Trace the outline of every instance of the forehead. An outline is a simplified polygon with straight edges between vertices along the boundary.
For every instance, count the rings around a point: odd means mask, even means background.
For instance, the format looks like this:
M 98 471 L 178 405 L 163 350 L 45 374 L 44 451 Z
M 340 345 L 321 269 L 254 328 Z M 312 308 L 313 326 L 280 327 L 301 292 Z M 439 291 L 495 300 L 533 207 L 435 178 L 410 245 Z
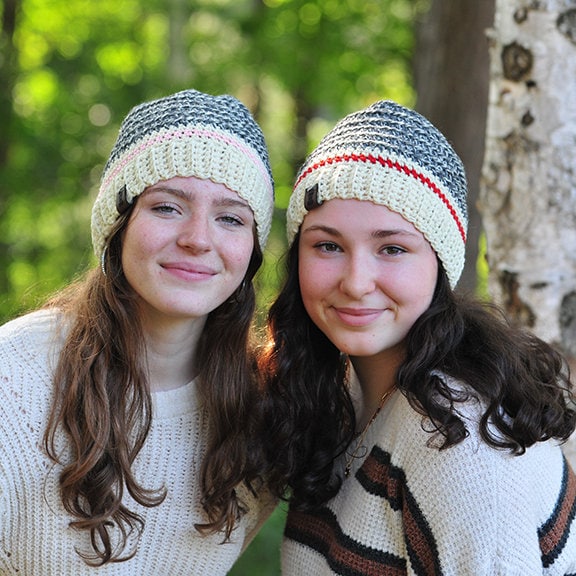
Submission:
M 384 206 L 366 200 L 350 199 L 331 199 L 310 211 L 305 216 L 302 225 L 302 231 L 315 226 L 333 226 L 339 229 L 360 231 L 365 230 L 387 230 L 391 229 L 413 233 L 421 235 L 415 226 L 398 213 Z
M 178 176 L 167 180 L 161 181 L 147 188 L 143 194 L 154 192 L 164 192 L 178 196 L 188 200 L 205 197 L 212 198 L 219 201 L 231 202 L 239 206 L 243 206 L 251 210 L 250 206 L 246 200 L 242 199 L 238 193 L 230 189 L 222 183 L 218 183 L 208 179 L 201 179 L 193 176 L 185 177 Z

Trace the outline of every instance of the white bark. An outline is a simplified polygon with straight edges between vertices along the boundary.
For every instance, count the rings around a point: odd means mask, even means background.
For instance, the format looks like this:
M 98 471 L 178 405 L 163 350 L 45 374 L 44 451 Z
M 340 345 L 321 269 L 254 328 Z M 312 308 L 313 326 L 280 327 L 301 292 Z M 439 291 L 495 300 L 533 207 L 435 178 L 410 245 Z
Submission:
M 559 346 L 569 355 L 576 357 L 576 3 L 572 0 L 496 0 L 495 27 L 491 32 L 491 74 L 485 155 L 482 176 L 480 208 L 487 240 L 487 254 L 490 271 L 488 284 L 492 298 L 503 306 L 511 319 L 531 328 L 542 339 Z

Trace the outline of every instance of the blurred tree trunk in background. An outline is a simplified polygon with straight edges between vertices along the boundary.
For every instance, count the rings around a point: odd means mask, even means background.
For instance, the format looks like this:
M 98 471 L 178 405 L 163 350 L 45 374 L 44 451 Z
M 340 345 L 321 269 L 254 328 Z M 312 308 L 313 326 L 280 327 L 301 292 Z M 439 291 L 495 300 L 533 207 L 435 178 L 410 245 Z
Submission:
M 550 0 L 530 4 L 520 0 L 497 0 L 495 22 L 491 46 L 491 84 L 481 202 L 483 221 L 486 232 L 489 269 L 489 289 L 496 302 L 503 306 L 510 320 L 533 330 L 540 337 L 563 350 L 573 362 L 576 357 L 576 9 L 574 2 Z M 571 446 L 570 451 L 576 465 L 576 450 Z
M 489 65 L 488 41 L 485 31 L 492 25 L 494 13 L 494 0 L 456 2 L 449 0 L 431 0 L 430 10 L 420 22 L 417 29 L 417 40 L 414 64 L 414 75 L 417 98 L 416 109 L 433 122 L 446 136 L 462 159 L 466 168 L 469 187 L 469 226 L 465 269 L 459 284 L 460 289 L 474 292 L 477 286 L 476 268 L 481 227 L 480 217 L 476 204 L 478 196 L 484 147 L 484 138 L 488 97 Z
M 13 40 L 16 27 L 16 22 L 19 6 L 18 0 L 4 0 L 0 34 L 0 221 L 5 212 L 8 195 L 6 188 L 6 173 L 9 147 L 13 139 L 12 129 L 13 125 L 13 110 L 11 100 L 12 90 L 17 72 L 16 53 Z M 7 265 L 9 245 L 6 241 L 5 234 L 0 234 L 0 268 L 4 270 Z M 0 294 L 6 293 L 8 289 L 8 280 L 4 274 L 0 274 Z
M 167 3 L 167 11 L 169 26 L 168 41 L 169 39 L 169 49 L 167 57 L 167 76 L 168 80 L 172 85 L 185 86 L 192 81 L 193 75 L 192 63 L 188 54 L 189 43 L 186 37 L 186 26 L 191 16 L 192 9 L 190 3 L 186 0 L 170 0 Z
M 18 0 L 4 0 L 1 24 L 0 39 L 0 51 L 1 55 L 0 62 L 0 126 L 2 131 L 0 141 L 0 168 L 6 164 L 8 147 L 10 143 L 10 131 L 12 114 L 11 97 L 12 89 L 17 72 L 17 67 L 15 49 L 13 41 L 14 35 L 16 28 L 16 21 L 18 10 Z

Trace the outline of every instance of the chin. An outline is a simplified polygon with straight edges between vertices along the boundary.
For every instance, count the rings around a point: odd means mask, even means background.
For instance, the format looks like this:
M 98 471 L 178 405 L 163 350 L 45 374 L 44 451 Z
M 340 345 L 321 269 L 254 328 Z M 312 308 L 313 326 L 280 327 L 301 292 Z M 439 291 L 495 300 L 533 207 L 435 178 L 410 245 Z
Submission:
M 382 343 L 370 342 L 344 343 L 340 346 L 335 343 L 338 349 L 343 353 L 351 357 L 356 357 L 365 358 L 395 352 L 403 347 L 403 340 L 398 341 Z
M 373 356 L 379 354 L 382 350 L 378 348 L 367 346 L 336 346 L 340 351 L 345 354 L 352 357 L 368 357 Z

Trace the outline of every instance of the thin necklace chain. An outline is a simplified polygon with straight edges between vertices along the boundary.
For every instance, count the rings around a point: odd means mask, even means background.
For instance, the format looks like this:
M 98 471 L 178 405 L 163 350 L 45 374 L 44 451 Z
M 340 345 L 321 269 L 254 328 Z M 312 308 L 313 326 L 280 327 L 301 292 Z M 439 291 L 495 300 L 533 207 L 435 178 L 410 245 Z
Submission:
M 353 461 L 358 457 L 359 458 L 364 456 L 357 456 L 358 452 L 361 448 L 367 449 L 363 444 L 364 439 L 370 427 L 376 419 L 391 394 L 397 389 L 395 385 L 383 394 L 375 411 L 358 438 L 354 451 L 350 454 L 346 462 L 344 473 L 344 477 L 348 477 L 350 473 Z

